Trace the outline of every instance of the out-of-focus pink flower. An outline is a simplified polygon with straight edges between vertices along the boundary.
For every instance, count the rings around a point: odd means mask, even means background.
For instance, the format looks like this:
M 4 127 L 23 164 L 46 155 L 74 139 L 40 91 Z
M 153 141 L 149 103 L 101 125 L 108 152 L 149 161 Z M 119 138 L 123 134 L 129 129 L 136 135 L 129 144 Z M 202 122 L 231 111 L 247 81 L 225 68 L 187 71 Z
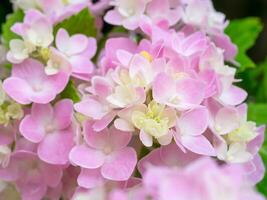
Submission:
M 155 149 L 152 151 L 138 162 L 138 169 L 142 176 L 143 175 L 144 175 L 147 170 L 152 166 L 163 167 L 174 167 L 183 168 L 185 167 L 196 160 L 201 157 L 201 155 L 190 152 L 191 151 L 183 152 L 174 142 L 170 144 L 165 146 L 161 146 L 160 148 Z
M 53 164 L 66 164 L 68 161 L 68 156 L 70 151 L 74 144 L 74 136 L 72 124 L 73 106 L 71 100 L 62 100 L 55 104 L 54 108 L 49 104 L 33 104 L 31 111 L 31 114 L 26 116 L 21 122 L 20 127 L 20 131 L 25 138 L 34 143 L 38 143 L 38 147 L 37 152 L 39 157 L 44 161 Z
M 105 129 L 98 133 L 93 131 L 92 126 L 90 122 L 86 122 L 84 125 L 84 132 L 85 144 L 79 145 L 74 147 L 71 151 L 69 157 L 71 162 L 83 168 L 78 178 L 78 184 L 83 187 L 90 188 L 94 187 L 102 182 L 103 178 L 110 180 L 119 181 L 124 181 L 129 179 L 134 169 L 137 162 L 137 158 L 135 150 L 132 148 L 127 146 L 131 138 L 131 134 L 127 132 L 124 132 L 117 130 L 113 127 L 109 129 Z
M 26 151 L 19 151 L 12 153 L 9 164 L 6 168 L 0 168 L 0 179 L 7 181 L 13 181 L 23 200 L 41 200 L 45 195 L 48 187 L 52 187 L 52 188 L 56 187 L 60 182 L 62 175 L 62 167 L 55 165 L 51 165 L 39 160 L 38 156 L 34 153 Z
M 185 6 L 182 19 L 185 24 L 191 25 L 205 31 L 206 32 L 212 34 L 219 32 L 223 32 L 224 28 L 229 24 L 225 20 L 225 15 L 221 13 L 215 11 L 211 0 L 188 0 L 190 1 L 185 1 Z
M 61 71 L 57 74 L 48 76 L 45 72 L 43 64 L 35 60 L 31 59 L 26 59 L 23 63 L 14 65 L 12 68 L 12 75 L 3 82 L 3 87 L 7 94 L 12 98 L 19 103 L 24 104 L 28 104 L 32 102 L 44 104 L 48 103 L 53 100 L 56 96 L 58 94 L 65 88 L 69 79 L 69 75 L 63 71 Z
M 150 197 L 154 200 L 172 200 L 177 199 L 178 195 L 180 200 L 193 199 L 203 200 L 226 199 L 238 200 L 240 199 L 263 200 L 264 198 L 252 188 L 248 181 L 244 178 L 242 168 L 231 166 L 219 166 L 213 161 L 209 159 L 200 159 L 181 169 L 173 168 L 151 167 L 144 175 L 143 185 L 140 189 L 146 193 L 146 197 Z
M 50 1 L 44 0 L 39 0 L 39 8 L 41 8 L 42 12 L 49 17 L 53 24 L 56 24 L 73 15 L 79 13 L 82 9 L 87 7 L 89 5 L 89 1 L 87 0 L 70 0 L 66 1 L 58 0 L 48 0 Z

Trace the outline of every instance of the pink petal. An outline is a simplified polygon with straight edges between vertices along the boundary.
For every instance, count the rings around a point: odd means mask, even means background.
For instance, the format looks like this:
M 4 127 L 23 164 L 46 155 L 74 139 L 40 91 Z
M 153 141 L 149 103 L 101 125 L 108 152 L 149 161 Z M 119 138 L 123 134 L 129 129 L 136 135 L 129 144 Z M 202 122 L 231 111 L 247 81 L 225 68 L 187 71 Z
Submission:
M 164 165 L 173 166 L 184 167 L 196 160 L 200 158 L 200 155 L 193 153 L 189 151 L 185 152 L 179 149 L 175 143 L 171 143 L 171 144 L 166 146 L 162 146 L 160 149 L 160 156 L 162 160 L 163 162 L 164 160 Z
M 83 100 L 80 102 L 75 104 L 74 107 L 76 111 L 82 114 L 93 118 L 94 119 L 98 120 L 103 118 L 107 113 L 106 112 L 108 111 L 104 110 L 102 103 L 98 101 L 91 98 L 87 98 L 89 99 Z
M 88 188 L 88 189 L 97 187 L 103 185 L 104 181 L 104 180 L 101 174 L 99 169 L 82 169 L 81 172 L 78 177 L 77 181 L 79 186 L 83 187 L 84 188 Z
M 136 153 L 134 149 L 130 147 L 127 147 L 117 152 L 114 152 L 104 164 L 101 168 L 101 173 L 103 177 L 110 180 L 121 181 L 128 180 L 133 172 L 135 168 L 137 161 L 137 157 Z
M 211 144 L 204 136 L 200 135 L 201 136 L 184 136 L 181 138 L 181 142 L 186 148 L 195 153 L 203 155 L 211 156 L 215 156 L 215 151 L 212 145 Z
M 203 101 L 205 94 L 205 83 L 201 81 L 193 79 L 187 78 L 188 79 L 184 79 L 177 81 L 176 90 L 177 94 L 179 94 L 179 99 L 180 97 L 181 104 L 188 104 L 199 105 Z
M 87 57 L 89 59 L 93 58 L 96 53 L 97 49 L 97 42 L 95 38 L 90 38 L 92 37 L 88 38 L 88 44 L 87 49 L 83 53 L 82 55 Z
M 62 28 L 58 30 L 56 37 L 56 45 L 59 50 L 64 53 L 68 51 L 69 45 L 69 40 L 70 38 L 68 33 L 64 28 L 63 30 Z
M 42 163 L 41 167 L 40 165 L 41 171 L 41 172 L 44 176 L 44 180 L 47 185 L 51 187 L 56 187 L 60 182 L 63 175 L 63 171 L 61 167 L 56 165 L 51 165 L 46 163 Z M 52 174 L 54 175 L 51 175 Z
M 73 35 L 70 39 L 69 44 L 70 45 L 68 50 L 67 53 L 68 55 L 72 55 L 77 54 L 83 51 L 87 48 L 88 44 L 88 39 L 85 35 L 79 34 L 75 34 L 77 35 Z
M 129 143 L 132 137 L 132 134 L 128 132 L 123 131 L 116 129 L 113 125 L 109 130 L 110 133 L 109 138 L 109 143 L 115 150 L 119 150 L 127 146 Z
M 41 199 L 45 196 L 47 189 L 47 187 L 44 181 L 43 180 L 43 176 L 35 170 L 30 173 L 29 176 L 26 176 L 16 182 L 16 185 L 18 189 L 22 199 L 32 200 Z
M 45 122 L 42 124 L 44 124 L 52 120 L 53 118 L 53 107 L 49 104 L 34 104 L 36 103 L 32 104 L 31 112 L 31 116 L 37 121 L 41 122 Z
M 146 133 L 142 130 L 141 130 L 139 134 L 139 137 L 142 143 L 147 147 L 151 147 L 153 144 L 153 140 L 152 136 Z
M 109 23 L 115 25 L 121 25 L 122 23 L 123 17 L 117 12 L 119 11 L 113 10 L 110 11 L 109 10 L 105 16 L 104 15 L 104 20 Z
M 245 121 L 246 123 L 247 119 L 248 105 L 245 103 L 244 103 L 236 107 L 237 111 L 238 110 L 239 115 L 244 123 Z
M 51 91 L 55 91 L 53 92 L 57 94 L 61 92 L 65 89 L 65 88 L 69 80 L 70 74 L 67 73 L 63 71 L 60 71 L 60 72 L 54 75 L 46 76 L 47 85 L 49 85 L 51 89 Z
M 190 111 L 186 112 L 181 115 L 180 119 L 178 119 L 178 124 L 180 131 L 182 135 L 200 135 L 207 129 L 209 120 L 208 121 L 209 117 L 208 110 L 205 108 L 197 108 Z
M 160 155 L 160 148 L 159 148 L 157 149 L 156 149 L 152 151 L 147 155 L 139 160 L 138 165 L 138 171 L 141 173 L 142 177 L 149 166 L 164 166 L 165 164 L 162 160 L 161 156 Z
M 34 59 L 28 59 L 23 62 L 24 63 L 17 64 L 12 67 L 12 76 L 20 78 L 30 82 L 37 78 L 38 79 L 39 77 L 43 78 L 45 74 L 43 68 L 44 67 L 42 63 Z
M 231 86 L 229 90 L 222 93 L 221 97 L 220 95 L 220 100 L 222 100 L 225 104 L 232 105 L 237 105 L 242 103 L 247 97 L 247 92 L 240 88 L 235 86 Z
M 57 128 L 61 130 L 66 128 L 71 124 L 73 115 L 73 105 L 72 101 L 68 99 L 64 99 L 56 103 L 54 107 L 54 119 L 57 126 Z
M 90 169 L 94 169 L 98 168 L 104 164 L 105 156 L 101 151 L 95 150 L 86 146 L 87 145 L 81 145 L 79 146 L 75 146 L 71 151 L 69 155 L 69 158 L 71 162 L 75 164 L 84 168 Z
M 100 131 L 106 128 L 112 121 L 116 115 L 116 112 L 113 111 L 111 112 L 106 115 L 101 119 L 95 122 L 93 126 L 93 129 L 96 131 Z
M 127 121 L 121 118 L 119 118 L 114 121 L 114 126 L 118 129 L 124 131 L 133 132 L 135 129 L 133 125 Z
M 258 134 L 256 138 L 255 138 L 251 141 L 248 143 L 247 149 L 249 150 L 250 154 L 251 152 L 254 156 L 254 154 L 258 153 L 258 152 L 262 146 L 264 142 L 265 135 L 265 131 L 266 127 L 265 126 L 261 126 L 257 128 L 257 130 Z
M 29 98 L 30 93 L 32 92 L 30 87 L 26 81 L 15 77 L 9 77 L 11 78 L 7 78 L 3 83 L 3 87 L 5 91 L 10 97 L 16 101 L 21 104 L 27 104 L 31 103 L 30 99 Z M 19 85 L 20 87 L 17 86 Z
M 30 141 L 36 143 L 38 143 L 42 141 L 46 134 L 46 133 L 43 126 L 36 122 L 32 117 L 28 115 L 21 121 L 19 128 L 20 131 L 23 136 Z
M 156 101 L 160 103 L 164 103 L 170 99 L 175 93 L 176 92 L 175 87 L 175 83 L 172 79 L 171 77 L 164 73 L 161 73 L 156 77 L 154 81 L 152 91 L 153 89 L 153 97 Z M 162 84 L 163 83 L 165 84 Z
M 240 121 L 238 113 L 236 109 L 232 108 L 225 107 L 221 109 L 220 109 L 216 115 L 215 118 L 215 128 L 219 133 L 220 134 L 226 134 L 234 130 L 240 126 Z
M 112 93 L 112 87 L 110 83 L 103 77 L 98 76 L 94 76 L 91 81 L 92 83 L 93 92 L 94 94 L 99 96 L 102 97 L 106 97 Z
M 72 73 L 85 74 L 92 74 L 94 70 L 94 64 L 90 61 L 88 57 L 77 55 L 79 56 L 72 56 L 70 59 L 70 60 L 72 67 Z
M 157 139 L 159 143 L 159 144 L 163 145 L 167 145 L 171 143 L 173 136 L 171 133 L 169 133 Z
M 89 121 L 88 121 L 84 123 L 83 130 L 84 131 L 83 133 L 86 143 L 91 147 L 95 149 L 102 149 L 109 144 L 109 133 L 107 129 L 105 129 L 100 132 L 95 132 L 92 126 L 93 124 Z
M 117 56 L 117 58 L 119 61 L 123 66 L 128 67 L 132 58 L 133 58 L 133 54 L 130 53 L 130 52 L 123 50 L 117 50 L 116 54 Z
M 51 164 L 58 164 L 58 165 L 62 164 L 62 165 L 67 163 L 68 161 L 68 156 L 70 151 L 74 144 L 73 134 L 68 132 L 69 131 L 64 131 L 66 132 L 52 133 L 47 135 L 43 141 L 39 144 L 38 149 L 38 156 L 44 161 Z

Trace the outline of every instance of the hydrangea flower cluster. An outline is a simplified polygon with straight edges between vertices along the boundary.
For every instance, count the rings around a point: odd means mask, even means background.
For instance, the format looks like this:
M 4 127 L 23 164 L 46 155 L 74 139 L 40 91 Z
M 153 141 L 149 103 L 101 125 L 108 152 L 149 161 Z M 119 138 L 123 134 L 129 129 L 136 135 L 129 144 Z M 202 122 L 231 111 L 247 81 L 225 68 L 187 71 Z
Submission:
M 210 0 L 102 0 L 95 3 L 89 0 L 13 0 L 14 8 L 24 13 L 23 19 L 13 24 L 10 30 L 18 36 L 10 40 L 7 49 L 3 48 L 1 62 L 12 65 L 11 70 L 6 73 L 0 85 L 0 196 L 6 199 L 39 200 L 43 199 L 56 200 L 128 200 L 139 199 L 168 200 L 172 199 L 179 200 L 195 199 L 200 200 L 264 200 L 253 187 L 262 179 L 265 170 L 258 152 L 264 140 L 265 126 L 256 127 L 256 123 L 247 120 L 246 92 L 234 84 L 240 80 L 235 78 L 236 70 L 233 66 L 238 49 L 224 32 L 228 22 L 223 14 L 216 11 Z M 73 17 L 77 18 L 85 12 L 95 19 L 96 36 L 87 34 L 90 27 L 86 26 L 86 21 L 77 20 L 68 26 Z M 105 23 L 115 26 L 109 35 L 105 35 Z

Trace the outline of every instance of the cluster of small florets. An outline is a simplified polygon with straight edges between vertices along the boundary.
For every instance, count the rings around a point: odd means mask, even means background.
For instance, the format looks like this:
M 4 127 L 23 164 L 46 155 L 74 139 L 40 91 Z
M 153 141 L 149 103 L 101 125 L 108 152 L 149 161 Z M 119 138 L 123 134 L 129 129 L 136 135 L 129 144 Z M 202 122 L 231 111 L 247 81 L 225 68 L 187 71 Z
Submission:
M 61 198 L 77 200 L 175 200 L 197 199 L 202 200 L 260 200 L 264 199 L 252 187 L 260 181 L 264 173 L 264 168 L 258 153 L 264 138 L 264 127 L 257 127 L 255 123 L 247 120 L 246 92 L 233 84 L 240 80 L 235 79 L 236 68 L 224 63 L 235 63 L 236 47 L 224 32 L 227 22 L 223 14 L 215 11 L 210 0 L 104 0 L 94 3 L 88 0 L 14 0 L 14 7 L 25 12 L 24 21 L 15 23 L 10 29 L 20 37 L 10 41 L 9 48 L 0 52 L 5 58 L 0 61 L 12 63 L 11 72 L 4 77 L 0 87 L 0 195 L 10 199 L 37 200 L 46 199 L 57 200 Z M 99 37 L 95 38 L 80 34 L 71 34 L 64 28 L 54 28 L 58 23 L 69 17 L 78 13 L 87 7 L 96 17 Z M 103 22 L 122 27 L 126 30 L 115 37 L 108 36 L 103 50 L 99 44 Z M 78 103 L 62 97 L 61 93 L 70 82 L 74 83 L 81 99 Z

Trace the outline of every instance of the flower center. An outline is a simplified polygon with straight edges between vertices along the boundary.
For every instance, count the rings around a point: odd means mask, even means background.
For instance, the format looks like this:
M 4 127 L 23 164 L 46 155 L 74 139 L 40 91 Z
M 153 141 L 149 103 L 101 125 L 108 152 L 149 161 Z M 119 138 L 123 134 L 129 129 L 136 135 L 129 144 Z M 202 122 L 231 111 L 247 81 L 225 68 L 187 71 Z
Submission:
M 45 132 L 47 133 L 51 133 L 55 131 L 55 128 L 53 124 L 48 124 L 45 128 Z
M 141 51 L 140 54 L 142 56 L 150 62 L 152 62 L 153 58 L 153 56 L 149 53 L 146 51 Z
M 148 107 L 148 111 L 145 113 L 138 111 L 133 112 L 132 117 L 132 121 L 133 123 L 138 129 L 143 130 L 147 133 L 155 137 L 156 138 L 163 136 L 168 133 L 169 124 L 169 120 L 168 117 L 163 117 L 164 106 L 158 104 L 153 101 L 149 103 Z
M 112 152 L 112 148 L 110 146 L 106 146 L 103 150 L 104 154 L 108 155 Z
M 227 137 L 228 141 L 233 142 L 248 142 L 255 138 L 257 136 L 256 125 L 254 122 L 247 122 L 243 124 L 238 128 L 228 134 Z

